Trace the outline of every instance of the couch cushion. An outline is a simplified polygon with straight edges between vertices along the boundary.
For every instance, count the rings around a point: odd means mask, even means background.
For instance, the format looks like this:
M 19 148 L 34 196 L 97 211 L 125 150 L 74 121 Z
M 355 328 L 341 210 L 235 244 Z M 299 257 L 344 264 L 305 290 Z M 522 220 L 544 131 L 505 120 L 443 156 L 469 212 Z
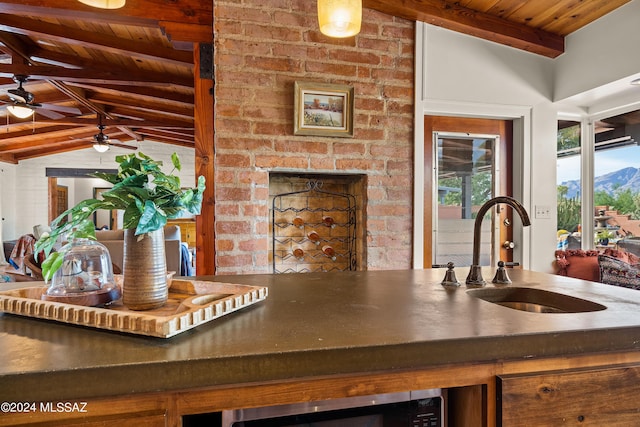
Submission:
M 631 264 L 621 259 L 606 255 L 598 255 L 598 262 L 602 283 L 634 289 L 640 289 L 640 264 Z

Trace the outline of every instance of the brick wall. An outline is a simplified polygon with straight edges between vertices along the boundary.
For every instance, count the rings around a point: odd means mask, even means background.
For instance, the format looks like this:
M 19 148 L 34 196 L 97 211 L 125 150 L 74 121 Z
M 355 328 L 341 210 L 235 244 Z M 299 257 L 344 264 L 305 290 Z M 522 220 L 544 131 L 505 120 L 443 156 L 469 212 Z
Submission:
M 217 274 L 269 273 L 269 171 L 281 171 L 364 174 L 368 176 L 366 217 L 368 269 L 411 268 L 412 223 L 414 59 L 414 23 L 369 10 L 364 8 L 362 31 L 357 37 L 344 40 L 326 38 L 318 31 L 316 2 L 308 0 L 261 0 L 215 1 L 215 49 L 216 83 L 215 106 Z M 355 94 L 354 139 L 293 135 L 293 101 L 295 80 L 353 85 Z

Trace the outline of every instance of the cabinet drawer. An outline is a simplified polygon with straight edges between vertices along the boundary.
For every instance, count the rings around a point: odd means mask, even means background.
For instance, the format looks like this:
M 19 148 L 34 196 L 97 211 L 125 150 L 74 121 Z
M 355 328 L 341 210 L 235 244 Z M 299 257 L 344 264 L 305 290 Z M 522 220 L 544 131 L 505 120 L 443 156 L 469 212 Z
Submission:
M 609 427 L 637 425 L 640 415 L 640 400 L 637 395 L 640 390 L 640 365 L 607 367 L 593 369 L 498 376 L 497 389 L 497 425 L 506 427 L 527 425 L 546 426 L 576 425 L 585 426 L 605 426 Z

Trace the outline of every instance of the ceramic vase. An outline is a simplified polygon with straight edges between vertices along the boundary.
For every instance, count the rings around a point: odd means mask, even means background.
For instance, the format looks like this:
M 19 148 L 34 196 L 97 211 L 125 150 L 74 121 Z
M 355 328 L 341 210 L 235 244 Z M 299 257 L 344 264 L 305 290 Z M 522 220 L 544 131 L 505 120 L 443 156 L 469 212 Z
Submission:
M 168 297 L 168 290 L 166 264 L 164 236 L 164 228 L 139 236 L 135 236 L 135 229 L 126 229 L 124 233 L 123 276 L 122 293 L 123 305 L 132 310 L 149 310 L 163 306 L 166 302 Z

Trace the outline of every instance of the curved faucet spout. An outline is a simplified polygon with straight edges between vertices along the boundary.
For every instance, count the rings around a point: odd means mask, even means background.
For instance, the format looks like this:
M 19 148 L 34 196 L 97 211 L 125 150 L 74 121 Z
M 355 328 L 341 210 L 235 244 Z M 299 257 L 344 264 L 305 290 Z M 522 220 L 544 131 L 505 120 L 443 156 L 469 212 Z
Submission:
M 520 216 L 523 226 L 527 226 L 531 225 L 530 218 L 523 205 L 514 198 L 507 196 L 499 196 L 491 199 L 481 206 L 477 214 L 474 224 L 473 251 L 472 264 L 466 282 L 466 286 L 484 286 L 486 283 L 482 277 L 480 262 L 480 245 L 482 224 L 484 217 L 491 207 L 498 204 L 507 204 L 513 208 Z

